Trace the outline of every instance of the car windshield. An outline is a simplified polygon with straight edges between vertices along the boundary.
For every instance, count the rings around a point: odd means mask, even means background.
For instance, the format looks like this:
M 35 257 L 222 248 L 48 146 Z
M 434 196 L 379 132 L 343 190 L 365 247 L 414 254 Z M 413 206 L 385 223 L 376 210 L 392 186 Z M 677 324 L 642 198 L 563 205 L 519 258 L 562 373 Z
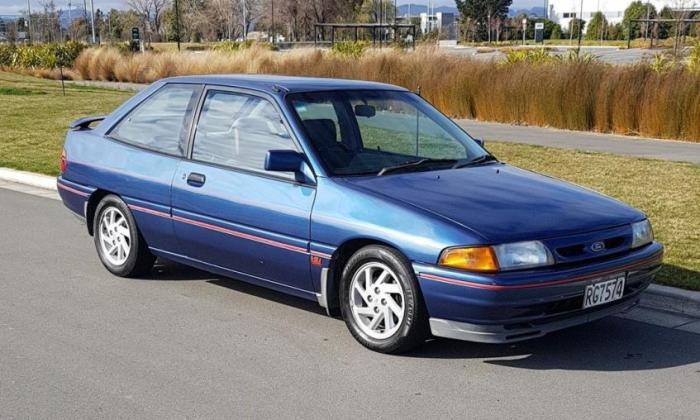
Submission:
M 288 95 L 287 100 L 302 124 L 310 141 L 330 173 L 337 176 L 358 175 L 384 175 L 400 172 L 442 169 L 469 166 L 470 162 L 481 163 L 496 160 L 453 122 L 417 95 L 412 92 L 383 90 L 351 90 L 296 93 Z

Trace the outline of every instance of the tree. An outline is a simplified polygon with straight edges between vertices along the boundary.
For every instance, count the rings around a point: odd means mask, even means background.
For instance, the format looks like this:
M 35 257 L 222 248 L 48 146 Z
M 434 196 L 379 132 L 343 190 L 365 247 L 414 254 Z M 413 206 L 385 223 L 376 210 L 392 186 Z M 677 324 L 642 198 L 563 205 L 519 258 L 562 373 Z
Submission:
M 562 29 L 560 25 L 558 24 L 556 24 L 553 28 L 551 34 L 550 39 L 557 40 L 562 39 Z
M 608 28 L 608 39 L 613 40 L 623 40 L 624 38 L 624 34 L 623 27 L 621 23 L 618 23 L 614 25 L 610 25 Z
M 578 18 L 574 18 L 570 20 L 569 24 L 568 33 L 570 38 L 573 39 L 577 39 L 581 30 L 585 27 L 586 23 L 587 22 L 583 20 Z
M 474 33 L 474 40 L 478 41 L 487 40 L 499 39 L 502 23 L 506 20 L 509 7 L 512 3 L 512 0 L 455 0 L 463 24 L 466 23 L 472 26 Z
M 639 22 L 631 22 L 632 20 L 639 19 L 646 19 L 647 15 L 651 19 L 656 18 L 656 9 L 651 3 L 644 3 L 640 0 L 638 0 L 631 3 L 624 12 L 623 22 L 622 20 L 624 38 L 630 37 L 634 39 L 641 37 L 645 34 L 641 31 L 645 29 L 645 25 Z
M 586 27 L 585 40 L 601 40 L 606 38 L 605 34 L 608 23 L 603 13 L 599 11 L 594 14 Z

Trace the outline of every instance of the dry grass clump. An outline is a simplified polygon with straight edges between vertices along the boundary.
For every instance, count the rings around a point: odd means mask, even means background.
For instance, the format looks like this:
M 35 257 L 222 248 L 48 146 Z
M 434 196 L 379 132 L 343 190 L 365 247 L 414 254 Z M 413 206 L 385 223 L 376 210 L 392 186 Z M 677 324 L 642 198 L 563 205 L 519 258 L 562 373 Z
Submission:
M 75 70 L 85 79 L 146 83 L 174 75 L 251 73 L 298 75 L 371 80 L 400 85 L 412 90 L 420 87 L 422 95 L 450 116 L 522 124 L 538 125 L 577 130 L 588 130 L 700 141 L 700 75 L 680 66 L 664 72 L 655 71 L 647 64 L 628 66 L 612 66 L 592 60 L 544 60 L 540 62 L 521 61 L 497 64 L 447 54 L 430 47 L 417 48 L 413 53 L 390 49 L 368 49 L 360 56 L 340 54 L 313 49 L 302 49 L 281 53 L 254 46 L 235 52 L 208 51 L 201 53 L 151 53 L 123 56 L 115 50 L 107 48 L 85 50 L 75 62 Z

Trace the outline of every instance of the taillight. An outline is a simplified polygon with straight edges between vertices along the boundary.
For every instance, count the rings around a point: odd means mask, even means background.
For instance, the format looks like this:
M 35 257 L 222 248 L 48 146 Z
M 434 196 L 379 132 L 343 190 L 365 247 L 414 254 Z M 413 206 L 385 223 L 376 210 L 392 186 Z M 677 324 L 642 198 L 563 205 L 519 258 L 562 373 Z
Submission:
M 67 167 L 67 159 L 65 150 L 63 150 L 61 156 L 59 165 L 60 167 L 60 172 L 63 173 L 66 171 Z

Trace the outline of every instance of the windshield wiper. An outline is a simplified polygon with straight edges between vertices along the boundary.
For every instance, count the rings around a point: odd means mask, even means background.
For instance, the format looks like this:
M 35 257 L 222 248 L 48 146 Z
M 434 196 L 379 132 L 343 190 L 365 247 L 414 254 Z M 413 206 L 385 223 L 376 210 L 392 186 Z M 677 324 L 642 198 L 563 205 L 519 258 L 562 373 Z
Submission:
M 462 161 L 458 162 L 452 166 L 452 169 L 462 168 L 464 167 L 480 165 L 488 162 L 497 161 L 494 155 L 488 154 L 483 155 L 467 161 Z
M 377 174 L 377 176 L 381 176 L 391 172 L 404 171 L 410 171 L 420 169 L 426 166 L 437 164 L 451 164 L 457 161 L 454 159 L 437 159 L 424 158 L 416 160 L 405 162 L 397 165 L 385 167 L 380 170 Z

